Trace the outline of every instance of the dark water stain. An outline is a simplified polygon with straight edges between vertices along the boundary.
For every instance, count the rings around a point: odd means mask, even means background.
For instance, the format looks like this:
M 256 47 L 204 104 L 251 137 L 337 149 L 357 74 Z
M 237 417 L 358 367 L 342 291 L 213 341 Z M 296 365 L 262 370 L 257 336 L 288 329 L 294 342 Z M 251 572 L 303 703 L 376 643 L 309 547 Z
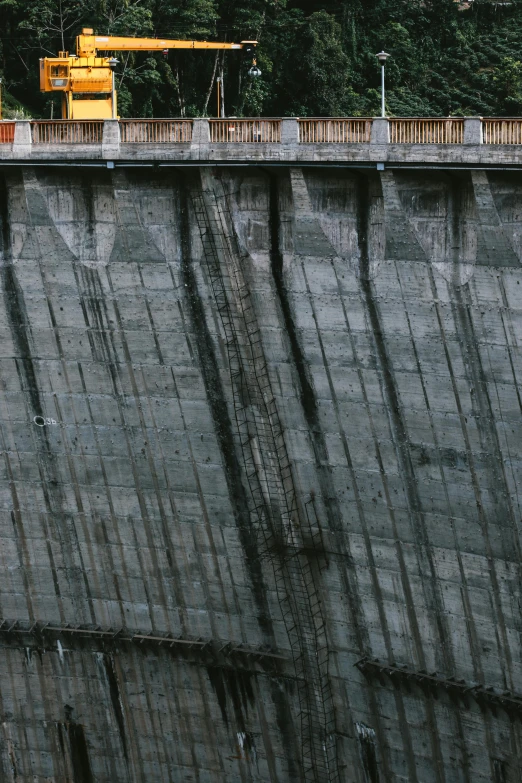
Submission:
M 209 680 L 217 698 L 223 721 L 228 728 L 229 720 L 227 706 L 227 695 L 224 681 L 220 674 L 220 669 L 213 667 L 207 667 L 207 671 Z
M 74 783 L 93 783 L 94 780 L 92 775 L 84 729 L 81 724 L 71 722 L 67 724 L 74 778 Z
M 358 735 L 361 757 L 367 783 L 380 783 L 380 779 L 377 761 L 375 743 L 375 734 L 373 730 L 362 726 L 358 727 Z
M 58 738 L 61 752 L 65 759 L 68 754 L 70 763 L 72 767 L 73 777 L 71 783 L 94 783 L 89 757 L 86 739 L 83 725 L 70 721 L 57 723 Z
M 474 424 L 477 428 L 483 454 L 478 460 L 471 445 L 467 426 L 467 418 L 461 413 L 457 390 L 455 393 L 459 407 L 462 432 L 466 446 L 470 473 L 474 492 L 478 518 L 481 525 L 486 555 L 490 564 L 491 592 L 496 615 L 505 687 L 513 688 L 512 656 L 504 610 L 500 596 L 501 592 L 495 561 L 496 552 L 493 547 L 491 525 L 502 525 L 501 545 L 503 558 L 516 561 L 520 575 L 521 556 L 514 508 L 510 498 L 509 483 L 505 471 L 503 454 L 495 422 L 496 418 L 490 395 L 488 379 L 483 364 L 483 355 L 479 348 L 483 335 L 477 334 L 473 314 L 473 304 L 472 290 L 469 282 L 461 286 L 456 278 L 450 285 L 452 311 L 466 377 L 469 385 Z M 449 225 L 454 253 L 453 264 L 458 270 L 463 204 L 463 195 L 459 180 L 452 180 L 449 203 L 450 218 Z M 485 487 L 489 495 L 490 504 L 485 503 L 482 494 Z M 451 370 L 451 362 L 448 357 L 448 365 Z
M 289 781 L 297 781 L 301 779 L 300 740 L 296 732 L 295 721 L 290 705 L 295 696 L 293 690 L 291 681 L 281 681 L 273 678 L 270 683 L 272 700 L 276 707 L 276 724 L 281 737 L 286 759 Z M 286 683 L 289 693 L 285 688 Z
M 241 478 L 242 471 L 236 452 L 232 427 L 228 411 L 226 399 L 213 346 L 213 341 L 208 328 L 204 309 L 191 260 L 191 240 L 190 236 L 188 184 L 184 176 L 180 174 L 179 179 L 181 250 L 182 248 L 181 274 L 193 329 L 197 337 L 197 347 L 200 365 L 208 401 L 225 470 L 228 491 L 243 551 L 258 612 L 258 622 L 269 644 L 274 645 L 274 633 L 267 595 L 267 590 L 263 575 L 256 535 L 250 515 L 248 500 Z
M 1 235 L 4 262 L 2 266 L 2 276 L 3 288 L 6 311 L 11 333 L 17 354 L 20 358 L 20 363 L 26 388 L 30 397 L 31 409 L 35 415 L 43 417 L 44 411 L 39 392 L 36 371 L 32 356 L 29 335 L 30 330 L 24 296 L 23 292 L 18 282 L 11 256 L 10 230 L 8 214 L 8 199 L 5 181 L 3 181 L 0 191 Z
M 120 736 L 125 757 L 128 761 L 128 755 L 125 728 L 125 722 L 120 697 L 118 681 L 114 666 L 113 657 L 104 653 L 103 660 L 109 688 L 111 701 Z
M 316 397 L 311 383 L 308 376 L 307 365 L 300 345 L 286 288 L 283 275 L 283 256 L 281 250 L 278 177 L 270 173 L 269 209 L 270 255 L 272 273 L 283 317 L 286 332 L 290 345 L 292 358 L 299 381 L 299 390 L 300 400 L 310 432 L 317 437 L 322 435 L 318 414 Z M 324 459 L 326 455 L 326 449 L 323 438 L 321 443 L 317 444 L 320 452 L 319 459 Z
M 5 179 L 0 185 L 1 238 L 4 257 L 0 277 L 2 284 L 6 313 L 15 350 L 17 368 L 21 388 L 29 397 L 28 406 L 30 410 L 30 417 L 45 417 L 45 409 L 40 393 L 37 375 L 37 367 L 33 358 L 31 346 L 32 338 L 30 325 L 23 291 L 18 280 L 11 253 L 8 197 Z M 55 455 L 49 438 L 48 427 L 30 423 L 38 440 L 36 457 L 40 473 L 42 491 L 46 512 L 53 521 L 59 523 L 61 537 L 70 544 L 70 536 L 67 517 L 63 512 L 63 496 L 60 485 Z M 46 542 L 56 595 L 61 596 L 58 577 L 50 542 Z M 15 508 L 15 520 L 18 524 L 20 538 L 24 536 L 22 521 L 19 517 L 17 497 L 13 496 L 13 501 Z M 69 577 L 75 581 L 79 591 L 78 581 L 70 568 Z
M 228 728 L 230 719 L 229 712 L 229 700 L 233 710 L 237 729 L 246 733 L 246 720 L 249 710 L 255 703 L 255 695 L 252 683 L 255 674 L 240 669 L 234 670 L 221 667 L 208 666 L 207 671 L 210 683 L 216 695 L 224 723 Z
M 370 327 L 371 334 L 376 351 L 385 401 L 393 440 L 406 495 L 409 513 L 413 530 L 417 538 L 417 551 L 430 582 L 430 595 L 425 595 L 435 614 L 435 621 L 442 646 L 448 655 L 449 647 L 448 643 L 449 635 L 445 626 L 444 611 L 438 592 L 436 569 L 433 560 L 414 468 L 410 442 L 405 421 L 403 415 L 392 361 L 389 355 L 378 303 L 374 295 L 369 266 L 369 252 L 367 238 L 367 227 L 369 219 L 369 201 L 368 182 L 365 177 L 361 177 L 359 191 L 358 234 L 366 239 L 360 243 L 360 280 Z M 416 618 L 410 615 L 411 628 L 415 638 L 419 660 L 422 666 L 424 656 L 422 642 Z M 403 582 L 408 602 L 410 588 L 406 578 Z
M 392 365 L 388 352 L 382 327 L 379 307 L 374 295 L 370 270 L 370 247 L 369 242 L 370 216 L 370 182 L 367 176 L 360 175 L 358 179 L 357 202 L 357 230 L 360 259 L 360 283 L 363 301 L 369 322 L 369 329 L 377 356 L 377 367 L 379 371 L 393 440 L 400 472 L 404 483 L 410 517 L 416 534 L 421 530 L 423 534 L 423 545 L 426 546 L 426 532 L 423 528 L 423 520 L 407 431 L 400 407 L 399 397 Z M 400 543 L 392 507 L 390 515 L 400 569 L 401 585 L 405 596 L 410 630 L 420 667 L 425 667 L 423 642 L 415 611 L 415 604 L 408 571 Z M 415 757 L 403 700 L 397 694 L 395 698 L 408 767 L 411 780 L 417 780 Z M 441 781 L 440 772 L 442 762 L 440 746 L 431 702 L 427 701 L 426 708 L 437 778 Z M 444 650 L 447 637 L 440 610 L 435 612 L 437 626 Z M 433 586 L 437 578 L 433 562 L 429 556 L 429 568 L 425 566 L 426 573 L 430 573 Z M 379 747 L 383 752 L 383 760 L 387 743 L 378 725 Z M 378 449 L 379 469 L 384 481 L 387 475 Z M 434 586 L 435 593 L 434 597 L 437 604 L 437 588 Z M 422 558 L 423 552 L 417 545 L 417 550 Z
M 502 760 L 496 758 L 492 760 L 492 765 L 494 778 L 493 779 L 493 783 L 508 783 L 508 778 L 507 774 L 506 763 Z
M 263 575 L 256 531 L 250 513 L 247 495 L 241 479 L 242 472 L 236 451 L 232 427 L 213 343 L 207 324 L 204 307 L 198 288 L 196 276 L 192 265 L 189 211 L 189 186 L 201 187 L 201 182 L 192 181 L 180 172 L 178 176 L 180 207 L 180 231 L 182 255 L 181 262 L 181 276 L 187 300 L 192 327 L 198 337 L 197 346 L 199 361 L 208 401 L 223 461 L 228 490 L 256 606 L 259 625 L 270 645 L 275 648 L 275 639 L 265 580 Z M 299 745 L 294 726 L 294 718 L 287 693 L 271 678 L 271 693 L 277 724 L 284 742 L 290 780 L 300 780 L 299 765 Z M 222 678 L 210 674 L 224 721 L 228 726 L 228 718 L 225 683 Z

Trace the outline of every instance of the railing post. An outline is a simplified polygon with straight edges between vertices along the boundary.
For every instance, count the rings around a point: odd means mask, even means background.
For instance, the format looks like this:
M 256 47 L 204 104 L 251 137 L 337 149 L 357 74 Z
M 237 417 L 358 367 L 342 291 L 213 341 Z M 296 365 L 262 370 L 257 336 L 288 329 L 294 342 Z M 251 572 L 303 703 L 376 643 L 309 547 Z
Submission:
M 19 157 L 30 156 L 32 145 L 31 120 L 16 120 L 15 127 L 13 145 L 13 152 Z
M 103 124 L 102 139 L 102 157 L 105 159 L 111 158 L 119 154 L 120 144 L 120 125 L 118 120 L 110 119 L 106 119 Z
M 281 143 L 290 145 L 299 143 L 299 124 L 297 118 L 281 118 Z
M 192 126 L 192 130 L 191 145 L 202 145 L 200 144 L 208 145 L 210 142 L 210 126 L 208 118 L 194 118 Z
M 475 145 L 482 144 L 482 121 L 481 117 L 466 117 L 464 120 L 464 144 Z
M 378 117 L 380 118 L 373 118 L 371 131 L 370 144 L 382 145 L 390 143 L 390 135 L 389 122 L 387 118 Z

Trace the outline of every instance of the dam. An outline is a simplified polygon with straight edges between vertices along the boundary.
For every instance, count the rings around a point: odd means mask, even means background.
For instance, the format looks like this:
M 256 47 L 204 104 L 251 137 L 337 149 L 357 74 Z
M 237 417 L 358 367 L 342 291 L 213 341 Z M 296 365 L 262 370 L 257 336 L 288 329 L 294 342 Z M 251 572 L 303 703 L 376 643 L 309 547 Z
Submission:
M 518 783 L 522 777 L 521 581 L 522 383 L 522 152 L 520 120 L 287 120 L 15 122 L 0 143 L 2 221 L 0 382 L 1 386 L 0 779 L 9 783 L 223 783 Z

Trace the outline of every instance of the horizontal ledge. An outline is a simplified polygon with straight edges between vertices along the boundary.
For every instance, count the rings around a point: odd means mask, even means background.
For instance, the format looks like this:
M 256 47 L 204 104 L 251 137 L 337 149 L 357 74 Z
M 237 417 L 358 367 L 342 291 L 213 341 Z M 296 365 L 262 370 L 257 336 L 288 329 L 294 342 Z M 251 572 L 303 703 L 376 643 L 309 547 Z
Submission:
M 439 163 L 429 161 L 410 163 L 399 161 L 383 161 L 378 168 L 378 161 L 352 160 L 348 161 L 330 160 L 254 160 L 250 161 L 240 160 L 173 160 L 169 161 L 145 160 L 138 161 L 126 160 L 110 161 L 115 165 L 108 167 L 106 160 L 79 159 L 67 160 L 22 158 L 13 160 L 0 159 L 0 168 L 23 167 L 76 168 L 98 168 L 111 171 L 115 168 L 149 168 L 153 169 L 170 168 L 254 168 L 258 169 L 273 168 L 325 168 L 379 170 L 431 170 L 454 171 L 522 171 L 522 159 L 516 162 L 494 163 L 473 162 Z
M 41 640 L 50 635 L 57 640 L 60 636 L 69 638 L 99 640 L 105 643 L 130 643 L 138 646 L 149 645 L 171 649 L 179 648 L 196 651 L 201 654 L 209 654 L 217 659 L 219 656 L 252 658 L 258 660 L 286 661 L 286 657 L 270 650 L 249 647 L 230 641 L 198 638 L 194 639 L 169 635 L 148 634 L 122 627 L 116 629 L 76 625 L 55 625 L 41 621 L 36 621 L 30 624 L 26 621 L 0 619 L 0 635 L 12 636 L 31 636 Z

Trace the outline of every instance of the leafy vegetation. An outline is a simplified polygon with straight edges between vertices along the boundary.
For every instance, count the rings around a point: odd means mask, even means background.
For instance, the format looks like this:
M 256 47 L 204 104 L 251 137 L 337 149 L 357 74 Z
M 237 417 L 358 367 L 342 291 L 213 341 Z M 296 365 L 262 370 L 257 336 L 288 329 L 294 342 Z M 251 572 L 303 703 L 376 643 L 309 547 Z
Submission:
M 93 26 L 99 34 L 175 37 L 226 40 L 258 39 L 259 79 L 248 77 L 249 64 L 238 53 L 173 51 L 167 55 L 144 53 L 121 53 L 117 78 L 121 116 L 198 116 L 215 113 L 215 80 L 223 68 L 226 114 L 242 116 L 296 116 L 375 115 L 379 110 L 379 71 L 374 54 L 383 48 L 392 54 L 387 66 L 387 110 L 390 115 L 419 116 L 476 115 L 493 116 L 522 115 L 522 0 L 508 2 L 435 0 L 217 0 L 0 0 L 3 19 L 0 68 L 8 112 L 28 111 L 35 116 L 59 116 L 59 97 L 39 94 L 38 58 L 64 49 L 74 51 L 74 36 L 85 26 Z

